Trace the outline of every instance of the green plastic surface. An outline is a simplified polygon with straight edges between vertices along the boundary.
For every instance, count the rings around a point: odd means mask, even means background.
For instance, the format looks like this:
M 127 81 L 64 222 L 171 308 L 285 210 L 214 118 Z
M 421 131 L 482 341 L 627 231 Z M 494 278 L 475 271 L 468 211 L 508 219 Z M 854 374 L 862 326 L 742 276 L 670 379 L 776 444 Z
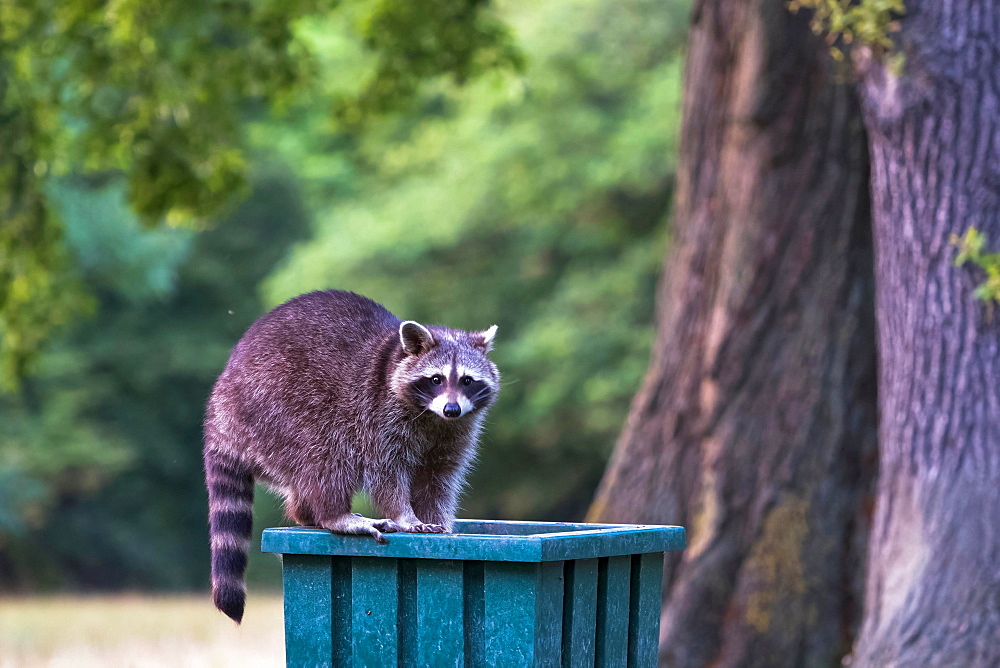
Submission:
M 631 597 L 629 609 L 628 665 L 644 666 L 656 665 L 658 656 L 659 625 L 662 603 L 663 553 L 650 553 L 633 556 L 631 566 Z
M 598 559 L 587 559 L 566 562 L 566 583 L 563 618 L 563 656 L 565 664 L 570 666 L 595 665 L 595 634 L 597 607 Z
M 684 547 L 684 530 L 680 527 L 470 521 L 456 521 L 456 534 L 389 534 L 387 546 L 362 536 L 335 536 L 319 529 L 298 528 L 266 529 L 262 549 L 283 554 L 285 601 L 286 658 L 288 666 L 656 666 L 664 550 Z

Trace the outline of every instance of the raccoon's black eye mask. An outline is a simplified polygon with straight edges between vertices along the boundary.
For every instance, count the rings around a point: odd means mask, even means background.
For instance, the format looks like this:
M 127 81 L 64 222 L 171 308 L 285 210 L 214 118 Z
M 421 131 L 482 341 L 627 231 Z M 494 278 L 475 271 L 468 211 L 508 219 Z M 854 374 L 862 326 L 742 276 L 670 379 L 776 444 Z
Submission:
M 424 406 L 428 405 L 435 397 L 437 393 L 435 385 L 430 377 L 424 377 L 413 382 L 408 386 L 410 399 L 414 404 Z
M 485 400 L 489 398 L 491 391 L 488 385 L 483 381 L 477 381 L 473 380 L 465 394 L 477 409 Z

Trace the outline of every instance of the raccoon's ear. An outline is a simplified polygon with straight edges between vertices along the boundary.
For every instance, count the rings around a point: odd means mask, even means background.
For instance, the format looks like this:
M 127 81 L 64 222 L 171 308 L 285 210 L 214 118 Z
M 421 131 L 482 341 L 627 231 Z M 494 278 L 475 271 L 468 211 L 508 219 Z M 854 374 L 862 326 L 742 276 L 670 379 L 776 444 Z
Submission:
M 498 328 L 496 324 L 484 331 L 472 333 L 472 337 L 473 345 L 482 349 L 486 352 L 492 351 L 493 345 L 493 341 Z
M 422 325 L 414 321 L 405 321 L 400 324 L 399 330 L 399 334 L 402 346 L 406 353 L 412 355 L 416 355 L 426 351 L 433 347 L 436 343 L 430 331 Z

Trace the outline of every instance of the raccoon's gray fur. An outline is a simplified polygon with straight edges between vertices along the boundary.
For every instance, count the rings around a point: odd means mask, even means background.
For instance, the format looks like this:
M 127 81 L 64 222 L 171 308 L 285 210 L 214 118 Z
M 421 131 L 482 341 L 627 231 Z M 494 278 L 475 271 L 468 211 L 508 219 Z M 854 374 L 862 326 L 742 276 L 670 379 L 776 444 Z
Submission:
M 497 368 L 487 357 L 497 327 L 470 332 L 400 320 L 376 302 L 350 292 L 328 291 L 305 294 L 281 305 L 255 322 L 234 348 L 228 363 L 214 387 L 206 413 L 204 457 L 209 500 L 213 600 L 218 608 L 239 623 L 245 604 L 244 574 L 251 529 L 254 479 L 267 483 L 284 496 L 286 514 L 298 524 L 319 526 L 338 533 L 367 534 L 384 543 L 383 531 L 446 532 L 452 529 L 458 495 L 474 453 L 486 410 L 494 402 L 500 386 Z M 351 498 L 358 490 L 366 490 L 385 519 L 374 520 L 350 513 Z

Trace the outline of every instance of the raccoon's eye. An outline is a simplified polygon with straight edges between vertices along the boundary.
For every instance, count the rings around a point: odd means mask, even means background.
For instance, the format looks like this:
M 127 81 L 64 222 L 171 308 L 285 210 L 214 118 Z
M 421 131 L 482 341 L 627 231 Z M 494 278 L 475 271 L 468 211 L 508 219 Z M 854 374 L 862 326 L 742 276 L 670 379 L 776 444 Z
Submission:
M 433 385 L 440 385 L 443 381 L 443 377 L 439 374 L 434 374 L 430 379 Z
M 471 377 L 466 375 L 467 376 L 463 376 L 460 380 L 461 384 L 467 386 L 472 384 L 473 380 Z

